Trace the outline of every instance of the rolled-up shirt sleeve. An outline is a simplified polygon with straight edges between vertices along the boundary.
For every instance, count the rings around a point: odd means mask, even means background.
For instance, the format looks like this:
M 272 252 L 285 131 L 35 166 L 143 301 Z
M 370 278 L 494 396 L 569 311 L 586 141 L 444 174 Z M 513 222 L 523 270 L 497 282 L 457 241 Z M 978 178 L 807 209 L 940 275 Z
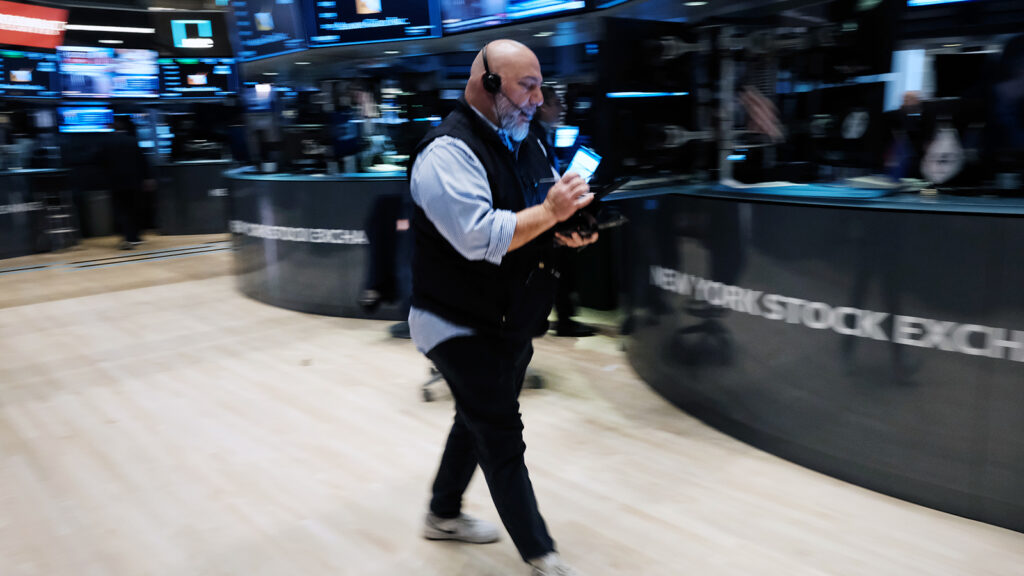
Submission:
M 441 136 L 429 144 L 419 155 L 412 169 L 410 184 L 413 201 L 420 207 L 445 239 L 467 260 L 483 260 L 498 265 L 508 250 L 515 232 L 516 216 L 513 211 L 494 209 L 488 180 L 484 167 L 464 142 L 449 136 Z

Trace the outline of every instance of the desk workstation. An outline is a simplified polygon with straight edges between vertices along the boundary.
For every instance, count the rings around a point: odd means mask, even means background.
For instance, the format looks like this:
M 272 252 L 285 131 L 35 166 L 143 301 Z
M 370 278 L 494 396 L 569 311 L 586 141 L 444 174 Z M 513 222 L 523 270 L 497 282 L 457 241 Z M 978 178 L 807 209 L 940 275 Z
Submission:
M 158 187 L 156 203 L 157 229 L 164 235 L 210 234 L 226 232 L 228 228 L 228 195 L 223 173 L 232 164 L 232 160 L 194 160 L 161 164 L 156 167 L 158 178 Z
M 235 246 L 236 271 L 240 288 L 246 295 L 269 304 L 305 312 L 349 317 L 404 320 L 407 313 L 407 266 L 395 265 L 407 248 L 402 201 L 407 196 L 408 186 L 404 172 L 300 175 L 294 174 L 262 174 L 248 167 L 225 172 L 231 196 L 230 228 Z M 370 311 L 359 305 L 359 298 L 364 289 L 376 286 L 385 297 L 379 309 Z
M 624 228 L 624 295 L 628 356 L 636 372 L 669 401 L 726 432 L 784 458 L 859 485 L 948 512 L 1024 531 L 1024 442 L 1024 387 L 1024 300 L 1019 287 L 1024 284 L 1024 198 L 881 195 L 868 190 L 807 186 L 762 191 L 710 184 L 623 191 L 607 199 L 626 213 L 632 222 Z
M 63 242 L 70 242 L 72 229 L 75 225 L 70 208 L 63 203 L 68 199 L 65 190 L 67 170 L 57 169 L 17 169 L 0 172 L 0 258 L 10 258 L 45 251 L 64 246 Z

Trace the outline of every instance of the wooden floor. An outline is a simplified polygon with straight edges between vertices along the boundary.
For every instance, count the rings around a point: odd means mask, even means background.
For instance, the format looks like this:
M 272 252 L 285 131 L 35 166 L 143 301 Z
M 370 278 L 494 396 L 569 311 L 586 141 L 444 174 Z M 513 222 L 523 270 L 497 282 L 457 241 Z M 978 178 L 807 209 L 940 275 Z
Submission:
M 389 338 L 385 322 L 313 316 L 277 309 L 242 297 L 235 288 L 225 236 L 153 239 L 134 253 L 116 252 L 114 239 L 93 240 L 84 249 L 0 263 L 0 576 L 272 575 L 277 576 L 500 576 L 529 574 L 508 539 L 486 546 L 432 543 L 418 537 L 429 487 L 452 414 L 449 396 L 425 404 L 418 391 L 429 366 L 408 341 Z M 767 575 L 1024 575 L 1024 535 L 891 499 L 795 466 L 719 434 L 665 403 L 634 376 L 613 337 L 579 339 L 539 339 L 534 365 L 550 387 L 523 392 L 528 462 L 543 513 L 564 555 L 586 576 Z M 467 497 L 467 511 L 496 521 L 496 515 L 479 474 Z M 84 267 L 79 262 L 105 259 L 108 265 Z

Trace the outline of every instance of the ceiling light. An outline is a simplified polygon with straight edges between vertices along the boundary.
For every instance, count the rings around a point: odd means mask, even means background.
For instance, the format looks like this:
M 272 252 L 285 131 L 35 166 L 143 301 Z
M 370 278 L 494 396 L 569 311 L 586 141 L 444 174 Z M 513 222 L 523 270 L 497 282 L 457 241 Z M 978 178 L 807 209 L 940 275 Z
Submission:
M 279 74 L 276 72 L 264 72 L 261 74 L 269 76 L 275 76 Z
M 104 32 L 128 33 L 151 34 L 155 32 L 154 28 L 129 27 L 109 26 L 79 25 L 75 24 L 67 24 L 64 29 L 69 30 L 87 31 Z
M 106 44 L 123 44 L 123 40 L 107 39 L 100 39 L 102 40 L 98 40 L 99 43 Z
M 552 36 L 555 33 L 551 31 L 542 31 L 544 32 L 539 32 L 533 35 L 536 37 L 540 38 Z
M 692 7 L 702 6 L 708 4 L 708 2 L 706 1 L 687 1 L 689 2 L 685 2 L 685 6 Z
M 388 50 L 384 51 L 384 54 L 391 55 L 395 55 L 400 54 L 400 51 L 398 50 Z
M 307 61 L 298 61 L 293 64 L 298 65 L 308 65 L 311 63 Z
M 951 44 L 945 44 L 942 46 L 951 48 L 952 47 L 958 47 L 962 45 L 959 43 L 953 43 Z

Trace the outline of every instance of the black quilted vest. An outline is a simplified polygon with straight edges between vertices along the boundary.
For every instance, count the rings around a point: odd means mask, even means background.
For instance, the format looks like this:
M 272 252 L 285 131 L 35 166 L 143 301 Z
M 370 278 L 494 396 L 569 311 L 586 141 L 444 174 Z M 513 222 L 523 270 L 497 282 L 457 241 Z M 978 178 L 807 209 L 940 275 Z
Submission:
M 553 234 L 549 231 L 504 256 L 500 265 L 466 259 L 442 236 L 420 207 L 416 205 L 413 220 L 414 239 L 412 305 L 431 312 L 454 323 L 470 327 L 482 334 L 524 339 L 543 334 L 547 328 L 547 317 L 551 309 L 557 273 L 554 268 Z M 454 111 L 419 143 L 408 165 L 413 166 L 418 155 L 434 139 L 446 135 L 463 141 L 481 162 L 487 173 L 494 208 L 518 212 L 526 207 L 526 194 L 553 177 L 551 169 L 538 141 L 529 135 L 514 153 L 508 149 L 494 130 L 461 97 Z

